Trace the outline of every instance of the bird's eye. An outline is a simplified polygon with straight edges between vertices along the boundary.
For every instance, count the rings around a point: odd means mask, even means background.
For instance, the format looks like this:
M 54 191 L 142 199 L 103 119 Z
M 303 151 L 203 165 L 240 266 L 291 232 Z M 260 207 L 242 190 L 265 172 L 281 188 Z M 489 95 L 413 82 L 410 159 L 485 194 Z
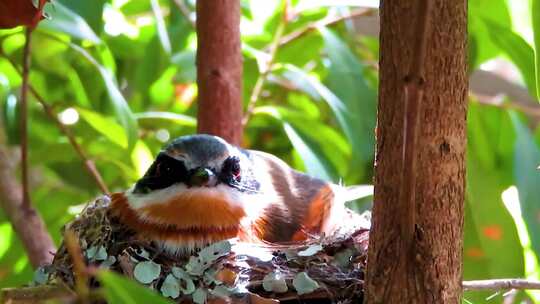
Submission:
M 164 162 L 159 162 L 161 163 L 157 163 L 155 171 L 155 173 L 154 173 L 156 177 L 163 176 L 165 176 L 171 173 L 172 169 L 171 169 L 170 165 Z
M 230 179 L 232 177 L 235 181 L 239 181 L 241 177 L 240 159 L 236 156 L 232 156 L 232 157 L 227 158 L 224 163 L 222 169 L 222 174 L 224 174 L 224 178 L 226 179 Z

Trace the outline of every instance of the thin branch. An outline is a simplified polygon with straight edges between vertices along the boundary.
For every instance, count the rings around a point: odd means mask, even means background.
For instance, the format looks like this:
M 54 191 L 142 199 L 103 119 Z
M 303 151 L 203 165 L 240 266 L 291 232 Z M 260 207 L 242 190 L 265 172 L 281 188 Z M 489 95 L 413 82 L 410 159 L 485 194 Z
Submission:
M 262 90 L 270 72 L 272 68 L 281 40 L 285 28 L 288 21 L 287 18 L 288 2 L 284 0 L 284 7 L 281 20 L 274 34 L 274 38 L 270 46 L 269 55 L 268 60 L 260 72 L 251 94 L 244 116 L 242 120 L 242 125 L 245 127 L 254 111 L 257 101 L 260 97 Z
M 540 289 L 540 281 L 535 280 L 519 279 L 511 278 L 513 279 L 503 279 L 481 280 L 463 281 L 462 285 L 464 290 L 464 291 L 479 290 L 504 290 L 517 289 L 521 290 L 526 289 Z
M 379 10 L 369 8 L 371 9 L 361 9 L 354 11 L 349 14 L 332 18 L 320 20 L 309 25 L 304 28 L 290 33 L 282 37 L 279 42 L 280 47 L 289 43 L 304 36 L 319 27 L 325 27 L 334 25 L 342 22 L 348 20 L 363 16 L 368 16 L 376 13 Z
M 174 0 L 174 2 L 179 9 L 182 14 L 192 27 L 194 29 L 196 29 L 196 21 L 191 18 L 192 11 L 188 8 L 184 1 L 185 0 Z
M 83 161 L 86 168 L 88 172 L 93 178 L 97 185 L 104 194 L 111 194 L 103 179 L 101 175 L 97 169 L 93 161 L 89 159 L 84 150 L 76 140 L 74 136 L 68 128 L 58 118 L 53 109 L 37 91 L 33 86 L 29 85 L 29 89 L 32 94 L 41 105 L 49 118 L 54 121 L 58 128 L 68 139 L 68 140 L 76 152 Z M 21 73 L 16 64 L 12 59 L 7 56 L 4 56 L 19 73 Z
M 24 247 L 31 264 L 34 268 L 51 263 L 56 249 L 53 242 L 39 213 L 31 206 L 27 209 L 22 208 L 22 188 L 17 179 L 15 173 L 15 167 L 5 144 L 5 134 L 0 127 L 0 207 L 4 212 Z
M 21 207 L 27 212 L 31 210 L 31 206 L 29 186 L 28 152 L 28 87 L 29 85 L 28 80 L 30 68 L 31 54 L 31 40 L 32 28 L 28 27 L 26 30 L 26 39 L 23 54 L 23 64 L 21 93 L 20 106 L 21 111 L 20 124 L 20 135 L 21 157 L 21 170 L 22 192 L 22 203 Z
M 71 303 L 75 301 L 77 295 L 65 285 L 41 285 L 39 286 L 16 288 L 0 289 L 0 299 L 6 303 L 37 303 L 49 300 L 63 300 L 67 303 Z M 63 303 L 65 302 L 61 301 L 59 302 Z

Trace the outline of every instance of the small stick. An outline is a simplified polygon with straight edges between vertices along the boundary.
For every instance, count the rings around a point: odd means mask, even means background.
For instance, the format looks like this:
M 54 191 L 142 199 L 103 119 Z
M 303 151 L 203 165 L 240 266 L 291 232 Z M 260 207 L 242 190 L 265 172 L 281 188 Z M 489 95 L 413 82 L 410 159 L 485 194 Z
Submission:
M 78 237 L 71 229 L 67 229 L 64 235 L 64 239 L 67 251 L 71 258 L 73 265 L 73 271 L 75 278 L 75 289 L 80 299 L 83 303 L 87 303 L 89 298 L 90 292 L 88 285 L 88 273 L 86 265 L 84 261 Z
M 362 9 L 351 12 L 350 14 L 329 19 L 324 19 L 310 24 L 304 28 L 293 32 L 287 35 L 282 37 L 279 42 L 280 47 L 284 45 L 288 44 L 299 38 L 320 27 L 325 27 L 334 25 L 344 21 L 352 19 L 363 16 L 368 16 L 373 14 L 378 11 L 375 9 Z
M 22 192 L 22 203 L 21 207 L 27 212 L 31 212 L 30 202 L 29 179 L 28 156 L 28 89 L 29 85 L 28 80 L 29 76 L 31 57 L 30 59 L 31 49 L 31 40 L 32 28 L 28 27 L 26 30 L 26 39 L 23 52 L 23 63 L 22 80 L 20 106 L 21 115 L 20 122 L 20 134 L 21 156 L 21 170 Z
M 514 278 L 510 278 L 508 279 L 503 279 L 481 280 L 463 281 L 462 285 L 464 290 L 464 291 L 483 290 L 498 290 L 496 291 L 505 290 L 516 289 L 520 290 L 527 289 L 532 289 L 536 290 L 540 289 L 540 281 Z

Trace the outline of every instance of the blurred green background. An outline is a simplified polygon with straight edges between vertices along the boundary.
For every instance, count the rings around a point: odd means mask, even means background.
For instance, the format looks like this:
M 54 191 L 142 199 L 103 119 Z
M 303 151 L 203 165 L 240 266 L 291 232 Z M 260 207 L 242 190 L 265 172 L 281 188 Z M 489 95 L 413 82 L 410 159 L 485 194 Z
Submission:
M 46 7 L 51 19 L 42 21 L 33 36 L 31 84 L 52 108 L 60 120 L 71 129 L 84 150 L 97 166 L 111 190 L 120 191 L 130 186 L 143 173 L 163 144 L 174 137 L 194 133 L 196 107 L 194 1 L 172 0 L 105 0 L 83 1 L 58 0 Z M 244 105 L 256 100 L 245 131 L 244 146 L 274 153 L 296 168 L 325 179 L 348 184 L 372 184 L 378 74 L 378 1 L 321 0 L 263 1 L 242 1 L 242 35 L 244 62 Z M 531 0 L 469 0 L 469 71 L 471 78 L 468 119 L 467 190 L 464 259 L 464 279 L 523 277 L 539 279 L 540 233 L 540 173 L 536 168 L 540 163 L 540 107 L 537 102 Z M 60 242 L 60 228 L 80 211 L 84 203 L 101 194 L 71 145 L 31 95 L 30 100 L 30 148 L 32 199 L 44 218 L 55 241 Z M 0 125 L 15 153 L 18 146 L 18 113 L 21 76 L 6 57 L 21 63 L 25 29 L 19 28 L 0 31 Z M 0 209 L 0 288 L 28 283 L 33 273 L 19 241 Z M 517 304 L 525 298 L 540 299 L 536 293 L 518 294 L 465 293 L 465 303 L 499 303 L 512 296 Z M 370 198 L 350 206 L 358 210 L 370 208 Z M 252 94 L 257 81 L 262 83 L 262 91 Z

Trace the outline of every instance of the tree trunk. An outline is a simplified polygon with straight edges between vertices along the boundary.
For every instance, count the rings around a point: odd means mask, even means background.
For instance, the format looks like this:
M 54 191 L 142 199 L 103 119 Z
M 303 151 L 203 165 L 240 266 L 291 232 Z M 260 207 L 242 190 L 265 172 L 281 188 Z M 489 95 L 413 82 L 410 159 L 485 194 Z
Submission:
M 465 178 L 465 165 L 467 90 L 466 57 L 467 1 L 432 0 L 423 62 L 423 73 L 419 79 L 421 108 L 418 113 L 418 138 L 414 149 L 416 162 L 415 181 L 408 190 L 413 191 L 412 208 L 403 208 L 403 200 L 399 200 L 402 181 L 402 168 L 405 106 L 405 88 L 410 79 L 410 70 L 418 50 L 415 45 L 418 41 L 414 23 L 421 19 L 421 0 L 407 1 L 381 1 L 380 68 L 380 81 L 375 172 L 375 192 L 373 216 L 367 267 L 366 298 L 367 303 L 461 303 L 463 213 Z M 404 230 L 403 219 L 409 215 L 409 209 L 413 212 L 411 245 L 407 246 L 403 240 Z
M 197 2 L 196 7 L 197 19 L 196 23 L 198 40 L 197 57 L 198 109 L 198 132 L 217 135 L 232 143 L 240 145 L 243 131 L 242 126 L 242 60 L 240 36 L 240 0 L 202 0 Z

